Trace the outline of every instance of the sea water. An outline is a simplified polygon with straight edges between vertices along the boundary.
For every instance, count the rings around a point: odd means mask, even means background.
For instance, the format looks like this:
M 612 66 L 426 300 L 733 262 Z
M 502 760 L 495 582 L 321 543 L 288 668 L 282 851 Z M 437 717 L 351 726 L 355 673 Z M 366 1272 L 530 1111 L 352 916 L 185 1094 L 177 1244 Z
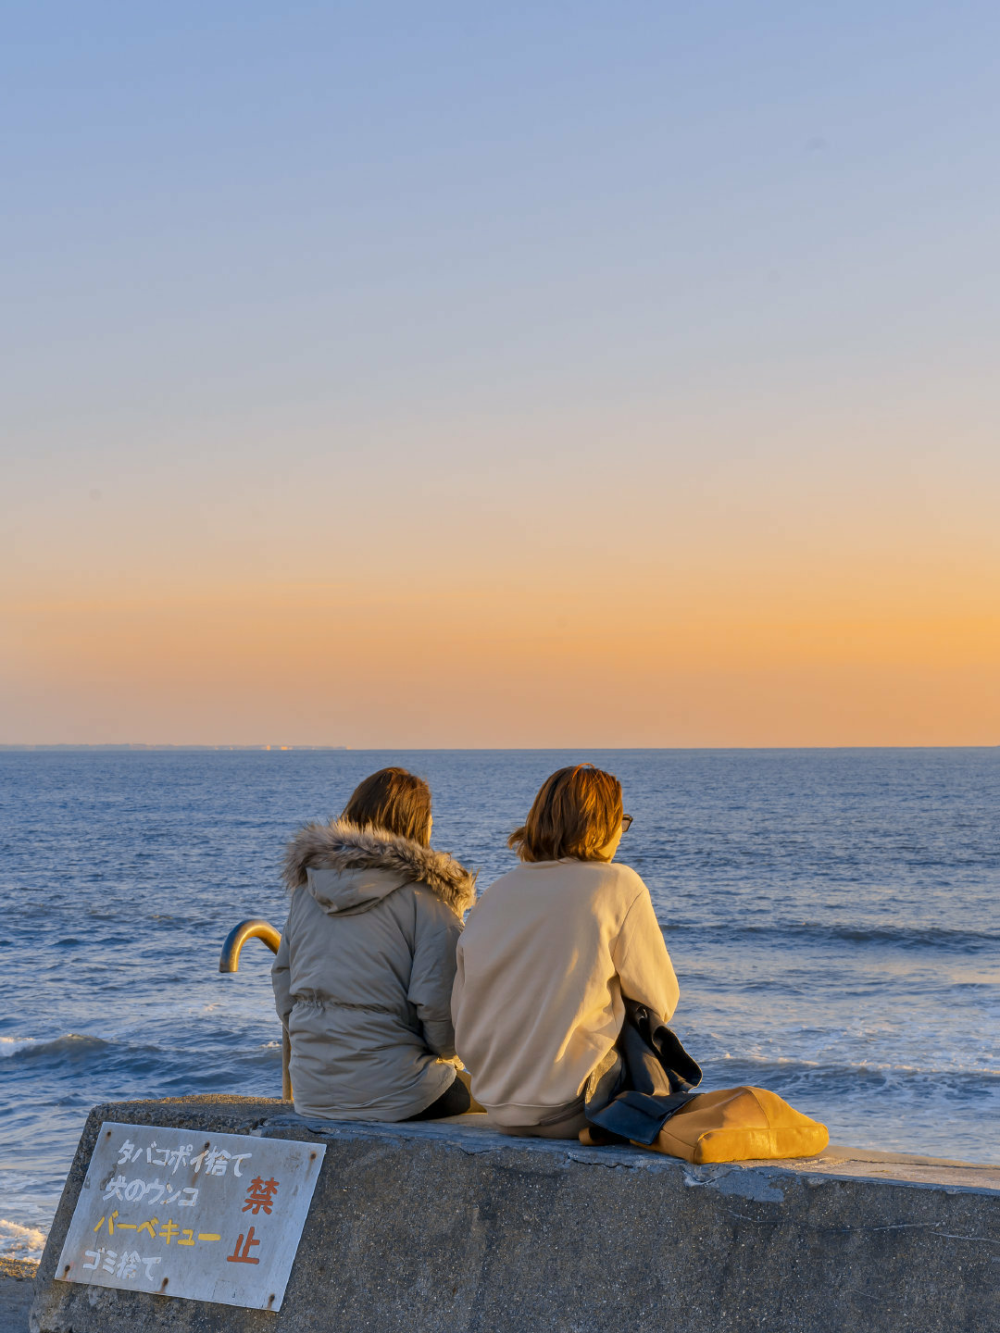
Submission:
M 481 889 L 516 864 L 504 843 L 549 771 L 588 758 L 620 776 L 633 824 L 618 853 L 648 884 L 680 980 L 681 998 L 673 1026 L 705 1069 L 704 1089 L 750 1083 L 772 1089 L 829 1126 L 833 1142 L 996 1163 L 1000 1154 L 1000 749 L 940 750 L 483 752 L 0 752 L 0 964 L 0 1252 L 38 1256 L 88 1110 L 99 1101 L 200 1093 L 280 1095 L 280 1033 L 271 998 L 268 951 L 257 940 L 246 944 L 237 975 L 218 973 L 219 948 L 233 924 L 260 915 L 281 928 L 287 907 L 278 872 L 284 842 L 300 823 L 336 814 L 362 776 L 393 762 L 427 777 L 434 794 L 434 844 L 478 870 Z

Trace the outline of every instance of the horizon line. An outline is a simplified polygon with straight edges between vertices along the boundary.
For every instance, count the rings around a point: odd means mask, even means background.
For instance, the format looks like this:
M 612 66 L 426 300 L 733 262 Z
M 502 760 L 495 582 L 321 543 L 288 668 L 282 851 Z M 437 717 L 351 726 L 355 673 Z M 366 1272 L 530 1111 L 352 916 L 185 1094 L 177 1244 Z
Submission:
M 600 746 L 574 745 L 510 746 L 484 745 L 422 747 L 418 746 L 365 746 L 290 744 L 132 743 L 25 742 L 21 743 L 0 743 L 0 752 L 90 751 L 136 753 L 173 751 L 279 753 L 298 751 L 318 753 L 464 753 L 487 752 L 508 753 L 585 752 L 598 753 L 776 751 L 837 751 L 860 750 L 909 751 L 943 750 L 981 750 L 1000 749 L 1000 743 L 960 744 L 918 744 L 768 745 Z

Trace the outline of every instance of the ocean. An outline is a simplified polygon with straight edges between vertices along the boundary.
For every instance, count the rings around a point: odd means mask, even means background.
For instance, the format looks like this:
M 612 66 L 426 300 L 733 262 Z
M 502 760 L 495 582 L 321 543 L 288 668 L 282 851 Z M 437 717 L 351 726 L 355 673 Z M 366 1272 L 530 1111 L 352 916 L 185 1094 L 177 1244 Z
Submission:
M 38 1258 L 87 1112 L 98 1101 L 211 1092 L 280 1096 L 280 1035 L 269 986 L 270 953 L 257 941 L 247 943 L 237 975 L 218 973 L 219 948 L 232 925 L 253 915 L 282 926 L 287 902 L 277 873 L 284 842 L 299 823 L 337 813 L 361 776 L 393 762 L 427 777 L 434 795 L 434 844 L 477 869 L 484 887 L 515 863 L 504 843 L 547 773 L 564 764 L 588 758 L 620 776 L 633 822 L 619 853 L 647 882 L 679 977 L 682 995 L 673 1026 L 705 1069 L 704 1089 L 748 1083 L 769 1087 L 829 1126 L 833 1142 L 997 1164 L 1000 1154 L 1000 749 L 548 752 L 78 751 L 0 752 L 0 886 L 4 1004 L 0 1013 L 0 1253 Z

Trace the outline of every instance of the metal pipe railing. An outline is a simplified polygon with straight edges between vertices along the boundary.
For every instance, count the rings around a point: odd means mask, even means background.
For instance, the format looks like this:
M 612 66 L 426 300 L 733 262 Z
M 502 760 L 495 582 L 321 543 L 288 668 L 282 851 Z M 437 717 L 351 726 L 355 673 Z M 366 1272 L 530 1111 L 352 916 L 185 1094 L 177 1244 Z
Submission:
M 254 918 L 239 923 L 228 935 L 222 947 L 218 969 L 222 973 L 234 973 L 238 971 L 240 953 L 247 940 L 258 937 L 275 955 L 280 947 L 281 935 L 270 923 L 262 919 Z M 286 1100 L 293 1099 L 289 1068 L 290 1042 L 287 1030 L 283 1025 L 282 1034 L 282 1097 Z

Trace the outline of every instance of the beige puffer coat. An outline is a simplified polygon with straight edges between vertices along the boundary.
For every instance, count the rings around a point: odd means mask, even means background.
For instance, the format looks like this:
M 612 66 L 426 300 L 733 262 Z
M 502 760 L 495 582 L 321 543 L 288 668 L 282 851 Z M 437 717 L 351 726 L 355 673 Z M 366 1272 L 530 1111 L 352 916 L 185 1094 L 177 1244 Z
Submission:
M 291 1038 L 290 1071 L 296 1110 L 302 1115 L 330 1119 L 403 1120 L 429 1107 L 454 1081 L 454 1034 L 449 1007 L 463 913 L 474 901 L 474 877 L 451 857 L 403 838 L 338 821 L 304 826 L 289 845 L 283 875 L 292 894 L 290 911 L 271 973 L 277 1011 Z

